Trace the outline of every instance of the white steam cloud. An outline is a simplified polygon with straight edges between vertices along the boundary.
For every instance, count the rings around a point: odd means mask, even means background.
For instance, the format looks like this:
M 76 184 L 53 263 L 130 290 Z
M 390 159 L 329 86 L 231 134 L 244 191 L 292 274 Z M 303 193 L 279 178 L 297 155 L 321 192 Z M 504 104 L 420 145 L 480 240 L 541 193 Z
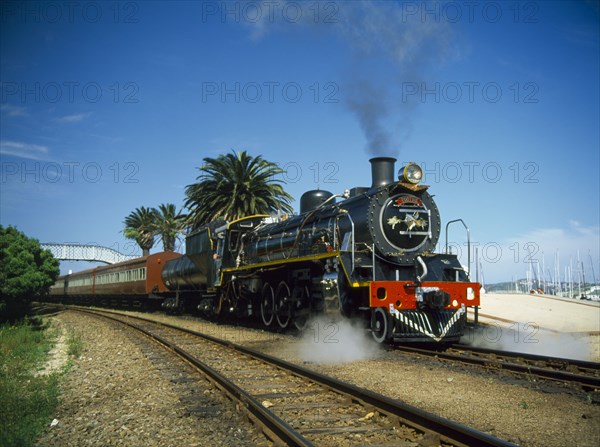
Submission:
M 531 354 L 552 357 L 590 361 L 598 361 L 592 348 L 592 344 L 597 342 L 585 333 L 565 333 L 550 331 L 540 328 L 534 323 L 520 323 L 516 322 L 507 327 L 497 324 L 481 325 L 461 338 L 461 343 L 466 345 L 490 349 Z
M 298 357 L 307 362 L 329 364 L 337 364 L 372 359 L 380 355 L 380 348 L 370 336 L 362 323 L 341 318 L 333 320 L 324 316 L 320 316 L 310 320 L 298 345 Z

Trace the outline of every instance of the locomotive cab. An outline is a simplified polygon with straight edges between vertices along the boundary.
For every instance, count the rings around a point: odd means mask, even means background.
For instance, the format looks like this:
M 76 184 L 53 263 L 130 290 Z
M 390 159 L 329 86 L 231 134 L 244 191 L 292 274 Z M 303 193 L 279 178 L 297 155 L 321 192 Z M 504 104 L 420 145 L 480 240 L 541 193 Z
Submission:
M 217 239 L 217 256 L 221 258 L 223 268 L 230 268 L 239 266 L 244 255 L 244 247 L 247 234 L 262 225 L 275 222 L 275 219 L 267 215 L 256 215 L 235 220 L 222 226 L 215 230 L 215 236 Z

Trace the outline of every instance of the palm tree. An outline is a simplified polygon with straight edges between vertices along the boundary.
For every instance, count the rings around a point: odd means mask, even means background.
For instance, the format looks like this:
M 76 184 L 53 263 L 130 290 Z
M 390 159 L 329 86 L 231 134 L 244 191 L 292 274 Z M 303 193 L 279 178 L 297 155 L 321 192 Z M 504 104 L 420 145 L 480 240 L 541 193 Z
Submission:
M 155 233 L 161 236 L 164 251 L 174 251 L 174 248 L 177 235 L 183 230 L 186 216 L 180 212 L 177 212 L 175 204 L 160 204 L 158 209 L 154 209 L 155 215 Z
M 218 218 L 222 218 L 229 221 L 255 214 L 267 214 L 277 211 L 291 212 L 292 208 L 289 203 L 294 199 L 282 188 L 280 180 L 274 180 L 275 176 L 283 172 L 276 164 L 265 160 L 260 156 L 252 157 L 245 151 L 232 152 L 215 158 L 203 158 L 204 164 L 198 169 L 202 172 L 197 178 L 197 183 L 186 186 L 187 199 L 185 205 L 190 211 L 187 224 L 194 228 Z
M 124 221 L 125 228 L 123 232 L 126 238 L 135 240 L 143 251 L 143 256 L 148 256 L 150 250 L 154 244 L 156 214 L 156 210 L 144 207 L 137 208 L 126 217 Z

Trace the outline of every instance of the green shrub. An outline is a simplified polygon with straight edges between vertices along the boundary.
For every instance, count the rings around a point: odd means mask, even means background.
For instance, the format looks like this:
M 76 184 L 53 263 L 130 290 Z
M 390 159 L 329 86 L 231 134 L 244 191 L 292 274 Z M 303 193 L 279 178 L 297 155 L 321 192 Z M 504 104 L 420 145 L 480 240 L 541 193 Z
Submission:
M 42 250 L 39 241 L 29 237 L 12 226 L 6 227 L 0 226 L 0 322 L 15 322 L 20 320 L 29 312 L 29 302 L 36 297 L 45 296 L 59 275 L 59 263 L 48 250 Z

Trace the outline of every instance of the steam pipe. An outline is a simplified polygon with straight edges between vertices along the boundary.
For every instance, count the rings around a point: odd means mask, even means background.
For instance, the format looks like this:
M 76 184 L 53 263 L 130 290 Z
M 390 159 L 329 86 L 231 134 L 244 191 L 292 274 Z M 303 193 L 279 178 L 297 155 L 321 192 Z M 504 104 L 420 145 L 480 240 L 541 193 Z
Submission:
M 416 258 L 418 262 L 421 266 L 423 270 L 423 271 L 422 275 L 418 276 L 417 277 L 417 281 L 420 282 L 421 282 L 424 277 L 428 274 L 428 270 L 426 265 L 421 257 L 422 256 L 417 256 L 417 258 Z

